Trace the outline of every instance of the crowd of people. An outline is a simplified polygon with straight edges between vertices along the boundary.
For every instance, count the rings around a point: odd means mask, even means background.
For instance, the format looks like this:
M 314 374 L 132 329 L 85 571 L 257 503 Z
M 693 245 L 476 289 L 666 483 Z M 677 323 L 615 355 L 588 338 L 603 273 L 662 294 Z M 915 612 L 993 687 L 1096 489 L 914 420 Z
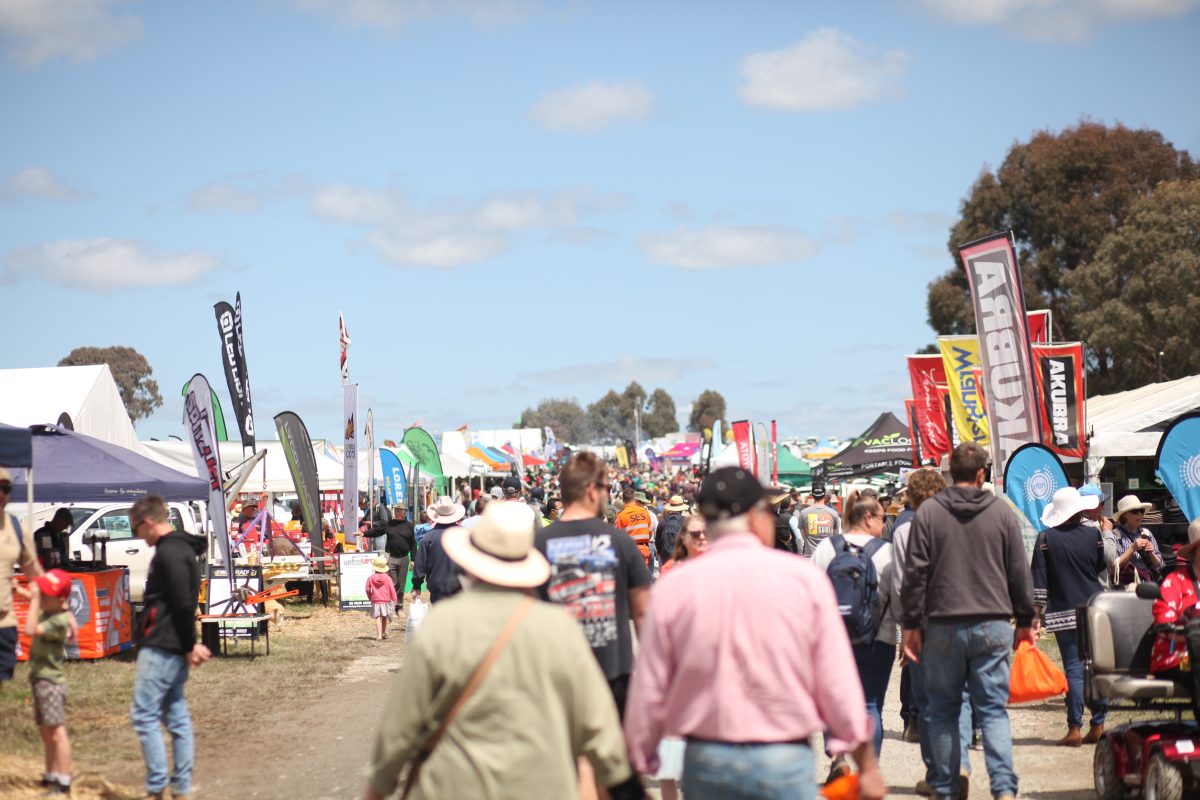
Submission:
M 1189 564 L 1200 541 L 1200 521 L 1192 524 L 1178 571 L 1165 573 L 1167 558 L 1141 521 L 1148 505 L 1132 495 L 1120 498 L 1111 521 L 1102 514 L 1105 498 L 1095 486 L 1061 488 L 1047 507 L 1029 560 L 1017 512 L 986 486 L 988 455 L 970 442 L 952 451 L 948 477 L 931 467 L 911 472 L 904 487 L 855 491 L 840 502 L 819 484 L 803 497 L 785 487 L 767 487 L 746 470 L 727 466 L 701 479 L 614 469 L 594 453 L 580 452 L 536 487 L 512 475 L 491 490 L 435 499 L 415 525 L 402 501 L 362 527 L 363 546 L 379 552 L 368 587 L 378 639 L 386 638 L 389 617 L 403 618 L 411 564 L 411 598 L 427 597 L 435 608 L 410 644 L 379 724 L 365 797 L 466 797 L 643 797 L 643 779 L 655 779 L 665 799 L 814 797 L 820 785 L 853 775 L 861 797 L 874 800 L 888 791 L 878 763 L 884 740 L 884 701 L 897 659 L 901 664 L 903 739 L 919 742 L 926 773 L 914 791 L 927 796 L 965 798 L 969 784 L 968 746 L 979 738 L 993 798 L 1016 797 L 1018 787 L 1007 707 L 1011 653 L 1020 642 L 1036 642 L 1042 625 L 1056 638 L 1068 681 L 1066 747 L 1098 742 L 1104 731 L 1105 706 L 1093 701 L 1085 735 L 1082 663 L 1075 635 L 1075 610 L 1097 591 L 1161 582 L 1152 669 L 1191 690 L 1200 683 L 1200 622 L 1191 621 L 1200 573 Z M 162 499 L 148 496 L 130 509 L 132 532 L 153 548 L 130 713 L 145 758 L 147 797 L 188 795 L 195 748 L 184 690 L 189 673 L 212 655 L 194 635 L 203 541 L 174 530 Z M 64 605 L 70 578 L 41 561 L 5 508 L 12 481 L 0 468 L 0 680 L 11 679 L 15 634 L 9 574 L 18 563 L 28 578 L 34 718 L 44 740 L 47 793 L 69 793 L 71 765 L 63 652 L 74 622 Z M 831 758 L 829 774 L 817 775 L 817 746 Z M 172 738 L 168 760 L 161 725 Z

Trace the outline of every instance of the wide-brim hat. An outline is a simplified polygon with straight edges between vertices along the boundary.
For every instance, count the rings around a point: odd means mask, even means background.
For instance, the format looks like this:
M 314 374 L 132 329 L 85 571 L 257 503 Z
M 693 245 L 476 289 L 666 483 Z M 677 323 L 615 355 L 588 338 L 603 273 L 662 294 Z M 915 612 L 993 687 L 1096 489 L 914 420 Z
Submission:
M 639 503 L 643 504 L 647 504 L 651 502 L 645 493 L 641 491 L 635 493 L 634 499 Z
M 1080 512 L 1097 508 L 1100 504 L 1100 498 L 1094 495 L 1088 496 L 1081 495 L 1076 487 L 1066 486 L 1056 491 L 1053 496 L 1052 502 L 1043 509 L 1041 516 L 1042 523 L 1048 527 L 1055 527 L 1061 525 Z
M 1177 558 L 1183 558 L 1189 561 L 1193 560 L 1192 555 L 1197 546 L 1200 546 L 1200 518 L 1192 521 L 1188 528 L 1188 542 L 1179 549 L 1176 553 Z
M 443 525 L 451 525 L 460 521 L 465 515 L 466 511 L 464 506 L 448 497 L 440 497 L 436 503 L 426 510 L 432 523 Z
M 374 571 L 381 573 L 388 571 L 388 560 L 382 556 L 374 558 L 371 564 Z
M 668 503 L 664 506 L 664 510 L 668 512 L 679 512 L 686 511 L 688 507 L 681 495 L 672 495 Z
M 488 584 L 512 588 L 531 588 L 543 585 L 549 578 L 551 569 L 548 561 L 534 546 L 534 515 L 529 506 L 522 503 L 493 503 L 488 505 L 478 524 L 471 530 L 459 527 L 451 528 L 444 533 L 441 542 L 446 554 L 467 573 Z
M 1147 511 L 1153 509 L 1153 504 L 1141 502 L 1139 498 L 1135 495 L 1130 494 L 1123 497 L 1119 500 L 1114 515 L 1114 519 L 1117 523 L 1121 522 L 1123 516 L 1128 512 L 1139 509 Z

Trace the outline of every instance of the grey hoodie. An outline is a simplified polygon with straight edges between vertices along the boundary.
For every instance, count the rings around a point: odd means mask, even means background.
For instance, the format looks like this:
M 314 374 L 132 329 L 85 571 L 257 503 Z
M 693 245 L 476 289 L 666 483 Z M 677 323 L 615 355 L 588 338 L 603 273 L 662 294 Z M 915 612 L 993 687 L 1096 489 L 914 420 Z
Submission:
M 970 623 L 1015 617 L 1019 628 L 1030 626 L 1034 615 L 1032 583 L 1019 523 L 1013 511 L 992 494 L 974 487 L 950 486 L 920 506 L 915 515 L 909 533 L 902 586 L 902 624 L 905 629 L 921 629 L 927 622 Z

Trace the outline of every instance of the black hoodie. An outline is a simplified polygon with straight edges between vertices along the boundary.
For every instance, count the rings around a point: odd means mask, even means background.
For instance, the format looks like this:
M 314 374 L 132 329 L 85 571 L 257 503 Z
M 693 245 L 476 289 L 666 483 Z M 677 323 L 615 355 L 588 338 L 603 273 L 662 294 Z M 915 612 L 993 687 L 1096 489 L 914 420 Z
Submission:
M 1019 523 L 1012 509 L 992 494 L 971 486 L 950 486 L 920 506 L 914 516 L 909 535 L 901 595 L 903 628 L 921 629 L 926 622 L 969 623 L 1016 617 L 1018 627 L 1030 627 L 1034 614 L 1032 583 Z
M 206 550 L 206 539 L 188 534 L 174 531 L 160 538 L 155 546 L 155 554 L 150 564 L 144 596 L 145 609 L 142 616 L 140 645 L 153 647 L 177 654 L 185 654 L 191 651 L 195 643 L 195 617 L 201 577 L 201 567 L 198 559 Z

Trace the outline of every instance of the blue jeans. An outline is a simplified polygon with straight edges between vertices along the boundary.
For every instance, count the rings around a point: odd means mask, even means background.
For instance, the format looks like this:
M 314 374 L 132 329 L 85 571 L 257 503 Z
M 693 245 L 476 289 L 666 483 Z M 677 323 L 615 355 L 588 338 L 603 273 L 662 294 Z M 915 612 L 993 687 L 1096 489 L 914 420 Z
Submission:
M 185 657 L 156 648 L 143 646 L 138 652 L 131 717 L 134 729 L 139 738 L 147 770 L 146 788 L 149 793 L 160 792 L 168 783 L 168 764 L 160 720 L 172 737 L 174 768 L 169 781 L 173 793 L 186 794 L 190 793 L 194 756 L 192 723 L 183 691 L 189 672 Z
M 685 753 L 681 789 L 687 800 L 812 800 L 816 797 L 815 764 L 812 748 L 804 744 L 732 744 L 688 740 Z
M 882 711 L 897 647 L 877 640 L 871 643 L 853 645 L 853 651 L 866 702 L 866 708 L 874 727 L 873 742 L 876 758 L 880 755 L 883 739 Z
M 1055 632 L 1068 684 L 1066 699 L 1067 719 L 1069 727 L 1081 727 L 1084 704 L 1084 668 L 1080 659 L 1076 629 Z M 1103 699 L 1088 705 L 1091 715 L 1090 725 L 1103 725 L 1106 717 L 1108 705 Z
M 1013 631 L 1009 621 L 995 620 L 971 624 L 929 622 L 925 630 L 922 659 L 930 708 L 930 743 L 935 772 L 931 786 L 938 796 L 958 798 L 962 735 L 960 728 L 963 688 L 967 688 L 982 731 L 985 758 L 992 796 L 1017 795 L 1018 781 L 1013 766 L 1011 731 L 1006 706 L 1008 698 Z
M 931 715 L 923 664 L 917 663 L 906 665 L 911 675 L 912 701 L 917 717 L 917 721 L 921 756 L 926 768 L 925 781 L 931 785 L 934 778 L 934 764 L 930 740 L 930 727 Z M 972 710 L 969 691 L 964 688 L 959 719 L 960 747 L 961 761 L 960 768 L 969 774 L 971 770 L 969 758 L 966 754 L 972 737 Z

